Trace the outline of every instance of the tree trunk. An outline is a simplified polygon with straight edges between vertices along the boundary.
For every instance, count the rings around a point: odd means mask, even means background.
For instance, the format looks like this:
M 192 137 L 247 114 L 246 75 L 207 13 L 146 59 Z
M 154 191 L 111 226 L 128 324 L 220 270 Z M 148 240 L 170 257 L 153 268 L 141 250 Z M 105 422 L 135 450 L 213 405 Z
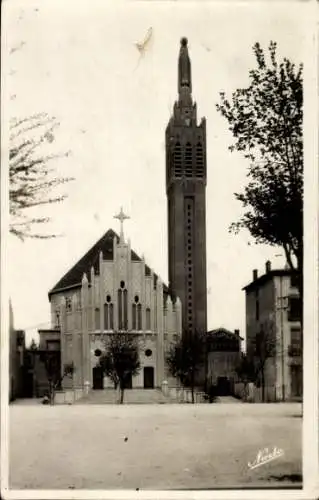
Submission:
M 261 379 L 262 395 L 262 402 L 265 402 L 265 380 L 264 371 L 264 367 L 262 367 L 261 372 Z
M 192 403 L 193 405 L 195 401 L 194 394 L 194 384 L 195 386 L 194 379 L 194 372 L 192 372 L 191 379 L 191 387 L 192 399 Z
M 124 383 L 122 384 L 121 382 L 119 387 L 120 391 L 120 404 L 123 404 L 124 398 L 124 393 L 125 387 Z

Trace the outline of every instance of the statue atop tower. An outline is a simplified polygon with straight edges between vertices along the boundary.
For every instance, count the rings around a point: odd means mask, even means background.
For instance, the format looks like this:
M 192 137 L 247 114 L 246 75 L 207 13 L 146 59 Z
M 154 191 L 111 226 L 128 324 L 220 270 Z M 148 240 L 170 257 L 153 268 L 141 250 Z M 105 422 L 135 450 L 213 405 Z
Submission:
M 181 101 L 187 97 L 191 100 L 192 87 L 191 74 L 191 64 L 188 51 L 188 40 L 184 36 L 181 40 L 181 44 L 180 48 L 178 66 L 178 88 L 179 100 Z

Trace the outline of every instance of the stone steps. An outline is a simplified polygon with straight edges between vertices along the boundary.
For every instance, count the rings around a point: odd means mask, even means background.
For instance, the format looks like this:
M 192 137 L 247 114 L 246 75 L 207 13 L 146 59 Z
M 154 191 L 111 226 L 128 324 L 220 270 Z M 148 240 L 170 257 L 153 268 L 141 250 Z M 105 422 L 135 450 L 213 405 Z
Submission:
M 165 397 L 163 393 L 158 389 L 127 389 L 124 393 L 124 404 L 166 404 L 172 402 L 170 398 Z M 76 404 L 117 404 L 119 399 L 119 392 L 112 389 L 104 389 L 102 390 L 91 390 L 88 395 L 78 400 Z

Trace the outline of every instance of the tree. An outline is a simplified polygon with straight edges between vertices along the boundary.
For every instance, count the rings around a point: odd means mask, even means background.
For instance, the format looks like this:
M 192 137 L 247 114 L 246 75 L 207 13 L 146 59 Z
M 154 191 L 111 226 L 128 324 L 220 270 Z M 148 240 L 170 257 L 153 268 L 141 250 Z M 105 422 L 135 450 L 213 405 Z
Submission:
M 255 365 L 252 359 L 248 358 L 246 354 L 241 353 L 241 357 L 239 362 L 235 369 L 237 375 L 239 380 L 244 384 L 244 400 L 247 401 L 247 387 L 249 382 L 255 382 L 256 378 L 256 372 Z
M 276 52 L 276 42 L 271 42 L 269 46 L 269 62 L 259 43 L 255 44 L 253 48 L 257 63 L 257 67 L 249 72 L 250 84 L 247 88 L 239 89 L 232 93 L 231 99 L 227 99 L 224 92 L 220 93 L 221 103 L 217 105 L 217 109 L 227 120 L 235 142 L 229 147 L 230 151 L 239 151 L 250 163 L 248 174 L 248 182 L 243 191 L 234 195 L 242 203 L 245 212 L 241 219 L 231 225 L 230 230 L 236 232 L 242 229 L 248 230 L 255 242 L 283 247 L 289 268 L 298 272 L 300 294 L 303 299 L 302 275 L 303 263 L 303 143 L 302 132 L 303 110 L 303 90 L 302 65 L 297 66 L 286 58 L 278 63 Z
M 206 353 L 206 336 L 207 335 L 195 330 L 194 332 L 186 332 L 174 343 L 170 346 L 166 355 L 166 361 L 170 374 L 174 377 L 178 378 L 183 386 L 191 388 L 192 396 L 192 402 L 194 405 L 194 391 L 196 379 L 196 374 L 203 369 Z
M 117 333 L 108 335 L 105 345 L 105 351 L 100 357 L 99 364 L 102 369 L 104 374 L 114 383 L 115 387 L 119 387 L 120 393 L 120 404 L 123 404 L 125 387 L 127 388 L 132 377 L 138 374 L 140 370 L 139 347 L 137 337 L 131 333 Z
M 28 348 L 32 351 L 34 351 L 38 350 L 38 345 L 36 343 L 34 338 L 33 337 L 30 345 L 30 348 Z
M 256 374 L 257 378 L 260 377 L 260 381 L 262 390 L 262 401 L 265 402 L 265 369 L 267 360 L 275 356 L 276 352 L 276 334 L 274 324 L 272 321 L 268 320 L 260 325 L 260 330 L 256 334 L 255 338 L 253 342 L 253 353 L 255 364 Z
M 10 232 L 23 240 L 27 238 L 39 238 L 43 239 L 56 237 L 56 234 L 44 234 L 38 230 L 33 231 L 34 227 L 38 227 L 50 221 L 50 217 L 35 215 L 31 212 L 34 207 L 62 202 L 66 198 L 66 194 L 56 194 L 55 188 L 74 179 L 70 177 L 58 176 L 55 168 L 50 166 L 56 159 L 68 156 L 70 152 L 58 154 L 46 152 L 46 146 L 54 141 L 54 131 L 59 125 L 56 119 L 45 113 L 39 113 L 25 118 L 12 118 L 10 125 L 9 175 Z
M 42 352 L 40 355 L 40 361 L 42 361 L 44 365 L 49 387 L 49 396 L 50 404 L 53 405 L 54 403 L 56 390 L 61 386 L 63 380 L 66 376 L 73 377 L 75 370 L 73 362 L 64 364 L 64 368 L 63 373 L 61 376 L 60 361 L 60 352 L 51 351 L 53 352 Z

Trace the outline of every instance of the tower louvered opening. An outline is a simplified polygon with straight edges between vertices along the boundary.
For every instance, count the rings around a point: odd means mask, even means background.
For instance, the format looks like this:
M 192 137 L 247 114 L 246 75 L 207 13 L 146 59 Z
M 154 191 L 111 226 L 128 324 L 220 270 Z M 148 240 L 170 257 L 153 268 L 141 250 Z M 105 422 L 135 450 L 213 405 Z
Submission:
M 190 143 L 189 142 L 186 144 L 185 153 L 185 171 L 186 177 L 192 177 L 192 147 Z
M 182 153 L 181 146 L 179 142 L 177 142 L 175 146 L 174 153 L 174 173 L 175 177 L 181 177 L 182 175 Z
M 204 176 L 204 161 L 203 148 L 201 143 L 198 143 L 196 146 L 196 175 L 197 177 L 201 177 Z

